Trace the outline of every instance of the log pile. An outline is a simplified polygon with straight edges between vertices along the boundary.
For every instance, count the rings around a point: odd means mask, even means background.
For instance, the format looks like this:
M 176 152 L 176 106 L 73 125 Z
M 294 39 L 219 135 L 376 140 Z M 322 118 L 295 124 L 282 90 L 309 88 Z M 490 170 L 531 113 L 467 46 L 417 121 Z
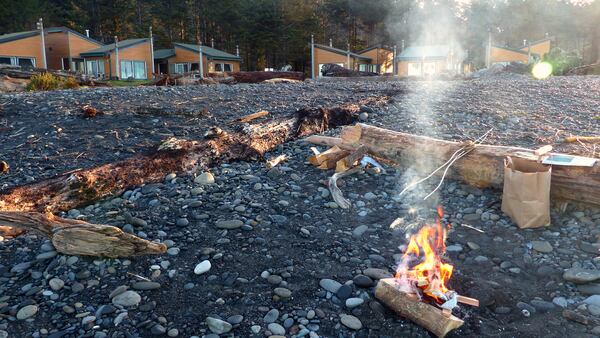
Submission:
M 306 140 L 310 142 L 330 146 L 336 146 L 341 149 L 352 150 L 365 146 L 369 155 L 406 167 L 413 167 L 436 168 L 448 160 L 456 151 L 462 147 L 463 143 L 443 140 L 388 130 L 364 124 L 357 124 L 342 128 L 341 138 L 313 136 Z M 470 153 L 456 161 L 448 171 L 447 176 L 480 188 L 503 188 L 504 159 L 508 156 L 524 159 L 528 161 L 535 161 L 539 159 L 534 150 L 516 147 L 479 144 Z M 593 167 L 554 166 L 552 171 L 551 188 L 551 197 L 557 201 L 571 201 L 595 205 L 600 205 L 600 164 L 598 160 Z M 428 165 L 419 166 L 423 161 Z M 425 176 L 431 173 L 420 173 Z
M 322 68 L 321 72 L 323 76 L 332 77 L 350 77 L 373 76 L 378 76 L 377 73 L 361 71 L 357 71 L 353 70 L 340 66 L 336 64 L 325 64 Z

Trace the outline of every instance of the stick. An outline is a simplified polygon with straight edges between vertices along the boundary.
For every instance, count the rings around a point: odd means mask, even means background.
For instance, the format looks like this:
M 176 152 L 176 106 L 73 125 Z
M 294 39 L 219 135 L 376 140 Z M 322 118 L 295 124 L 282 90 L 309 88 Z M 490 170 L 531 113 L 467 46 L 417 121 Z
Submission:
M 286 155 L 280 155 L 276 157 L 267 161 L 266 163 L 266 167 L 269 169 L 270 169 L 276 166 L 287 159 Z
M 235 123 L 246 123 L 255 119 L 257 119 L 261 117 L 269 115 L 269 112 L 263 110 L 256 113 L 254 113 L 244 116 L 233 121 Z
M 564 142 L 567 143 L 581 142 L 586 143 L 600 143 L 600 136 L 571 136 L 565 138 Z
M 457 302 L 469 305 L 476 307 L 479 307 L 480 305 L 479 300 L 465 296 L 457 295 Z
M 328 187 L 331 193 L 333 199 L 342 209 L 347 209 L 351 206 L 351 202 L 343 197 L 341 190 L 337 187 L 337 180 L 343 177 L 348 176 L 355 173 L 360 171 L 362 168 L 361 166 L 357 166 L 344 172 L 336 173 L 329 179 L 328 183 Z
M 352 153 L 345 157 L 337 161 L 336 166 L 336 172 L 343 172 L 354 166 L 367 152 L 367 146 L 361 146 Z

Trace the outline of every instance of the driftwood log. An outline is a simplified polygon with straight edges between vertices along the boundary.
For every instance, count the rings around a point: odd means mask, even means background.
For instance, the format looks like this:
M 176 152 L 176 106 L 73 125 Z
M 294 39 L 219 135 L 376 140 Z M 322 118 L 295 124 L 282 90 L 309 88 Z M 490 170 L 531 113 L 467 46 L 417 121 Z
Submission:
M 369 154 L 401 165 L 426 168 L 431 170 L 421 173 L 426 175 L 449 159 L 454 152 L 464 145 L 462 143 L 442 140 L 429 137 L 414 135 L 380 128 L 363 124 L 343 127 L 340 141 L 325 140 L 325 144 L 330 145 L 337 142 L 339 147 L 344 149 L 357 148 L 361 145 L 367 146 Z M 482 188 L 490 187 L 501 188 L 503 184 L 504 166 L 503 161 L 506 156 L 516 157 L 534 161 L 538 158 L 535 154 L 535 150 L 525 148 L 488 145 L 482 144 L 477 146 L 474 150 L 454 163 L 448 173 L 449 177 L 461 180 L 470 185 Z M 573 201 L 596 205 L 600 205 L 600 163 L 596 162 L 594 167 L 554 166 L 552 171 L 551 190 L 551 197 L 556 200 Z M 321 139 L 312 137 L 307 140 L 319 143 Z
M 353 104 L 329 108 L 302 109 L 290 115 L 274 119 L 258 124 L 246 124 L 231 132 L 212 133 L 211 138 L 199 141 L 179 140 L 167 140 L 155 151 L 149 154 L 136 156 L 119 162 L 106 164 L 92 168 L 77 170 L 49 179 L 9 189 L 0 193 L 0 211 L 26 211 L 51 212 L 64 211 L 83 206 L 112 195 L 121 193 L 131 187 L 162 181 L 167 173 L 178 172 L 192 173 L 200 169 L 207 169 L 217 164 L 237 160 L 251 160 L 262 159 L 263 155 L 277 146 L 292 139 L 322 132 L 327 129 L 349 124 L 355 122 L 362 104 L 378 104 L 386 101 L 387 97 L 372 97 Z
M 275 71 L 271 72 L 265 71 L 249 71 L 247 72 L 233 72 L 227 73 L 227 76 L 233 77 L 237 83 L 259 83 L 269 79 L 280 78 L 304 81 L 304 72 L 293 72 Z
M 396 285 L 396 279 L 392 278 L 387 278 L 379 281 L 375 291 L 375 297 L 385 304 L 395 312 L 421 326 L 434 334 L 438 337 L 443 337 L 449 332 L 462 326 L 464 322 L 450 313 L 446 313 L 438 308 L 420 301 L 416 295 L 403 292 Z
M 149 241 L 124 232 L 119 228 L 109 225 L 93 224 L 78 220 L 66 219 L 47 214 L 35 212 L 0 212 L 0 226 L 5 226 L 14 229 L 22 229 L 39 233 L 50 238 L 57 251 L 65 254 L 115 258 L 154 254 L 160 254 L 166 252 L 166 245 Z

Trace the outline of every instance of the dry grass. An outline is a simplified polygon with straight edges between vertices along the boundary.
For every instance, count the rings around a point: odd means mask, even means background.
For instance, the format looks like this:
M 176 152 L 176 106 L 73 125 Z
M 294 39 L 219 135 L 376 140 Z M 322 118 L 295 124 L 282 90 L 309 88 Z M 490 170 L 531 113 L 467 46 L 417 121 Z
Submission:
M 46 72 L 46 73 L 37 74 L 32 76 L 29 82 L 26 87 L 26 90 L 31 91 L 44 91 L 62 89 L 74 89 L 79 88 L 79 82 L 73 77 L 61 78 L 54 75 L 50 73 Z

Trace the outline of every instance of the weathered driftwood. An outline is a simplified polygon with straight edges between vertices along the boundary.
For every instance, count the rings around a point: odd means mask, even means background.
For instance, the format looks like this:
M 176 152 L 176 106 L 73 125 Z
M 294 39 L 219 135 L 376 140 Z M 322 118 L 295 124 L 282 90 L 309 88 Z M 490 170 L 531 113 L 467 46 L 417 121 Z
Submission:
M 569 143 L 581 142 L 584 143 L 600 143 L 600 136 L 571 136 L 565 138 L 564 142 Z
M 262 117 L 266 116 L 269 114 L 268 111 L 263 110 L 258 112 L 250 114 L 247 115 L 239 118 L 233 121 L 235 123 L 246 123 L 259 118 Z
M 166 245 L 152 242 L 124 232 L 119 228 L 109 225 L 93 224 L 78 220 L 66 219 L 47 214 L 35 212 L 0 212 L 0 225 L 14 229 L 22 229 L 39 233 L 50 238 L 57 251 L 69 255 L 79 255 L 114 258 L 154 254 L 160 254 L 166 252 Z
M 419 300 L 416 295 L 403 292 L 396 285 L 396 279 L 392 278 L 387 278 L 379 281 L 375 291 L 375 297 L 381 301 L 398 314 L 416 323 L 434 334 L 438 337 L 443 337 L 449 332 L 462 326 L 464 322 L 451 314 L 445 313 L 440 309 L 432 305 L 427 304 Z
M 0 193 L 0 211 L 32 211 L 49 212 L 64 211 L 85 205 L 114 194 L 122 193 L 127 188 L 144 184 L 162 181 L 167 174 L 173 172 L 193 173 L 199 169 L 207 169 L 219 163 L 237 160 L 256 160 L 280 144 L 298 137 L 305 137 L 314 133 L 319 133 L 327 129 L 349 124 L 355 121 L 360 110 L 360 105 L 386 101 L 384 97 L 374 97 L 352 104 L 330 108 L 303 109 L 289 115 L 258 124 L 245 125 L 230 133 L 224 132 L 218 133 L 203 141 L 170 140 L 150 154 L 136 156 L 119 162 L 106 164 L 96 167 L 73 171 L 50 179 L 12 188 Z
M 303 72 L 293 72 L 275 71 L 271 72 L 265 71 L 250 71 L 246 72 L 233 72 L 227 73 L 227 75 L 233 77 L 237 83 L 259 83 L 269 79 L 280 78 L 291 79 L 296 80 L 303 81 L 305 76 Z
M 344 127 L 341 134 L 342 147 L 346 148 L 350 147 L 357 148 L 361 145 L 368 146 L 368 154 L 403 165 L 418 168 L 429 168 L 425 175 L 430 173 L 430 168 L 436 168 L 448 160 L 453 153 L 463 145 L 462 143 L 442 140 L 399 132 L 362 124 Z M 504 167 L 503 159 L 507 156 L 522 158 L 534 161 L 538 158 L 531 149 L 515 147 L 487 145 L 483 144 L 478 146 L 471 152 L 454 163 L 448 172 L 448 176 L 461 180 L 471 185 L 482 188 L 489 187 L 501 188 L 503 183 Z M 596 162 L 594 167 L 554 166 L 552 172 L 551 195 L 554 200 L 568 200 L 591 204 L 600 205 L 600 163 Z

